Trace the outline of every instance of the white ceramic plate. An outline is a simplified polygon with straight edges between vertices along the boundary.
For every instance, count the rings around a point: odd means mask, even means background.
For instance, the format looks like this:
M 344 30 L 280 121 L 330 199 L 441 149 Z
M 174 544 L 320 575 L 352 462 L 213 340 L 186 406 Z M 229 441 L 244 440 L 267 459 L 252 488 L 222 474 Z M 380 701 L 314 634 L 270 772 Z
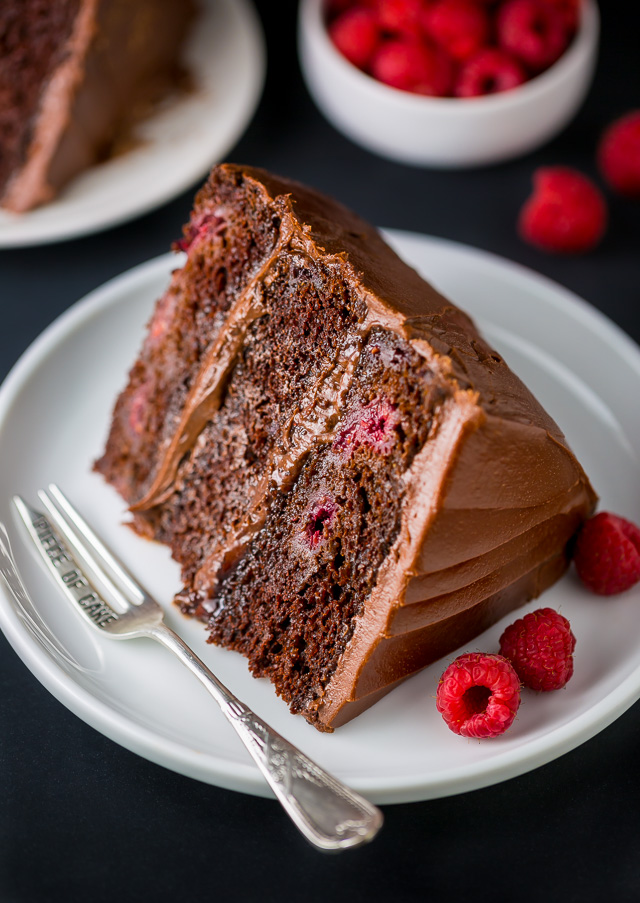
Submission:
M 267 792 L 256 768 L 206 692 L 168 651 L 145 639 L 117 643 L 88 628 L 58 593 L 22 541 L 8 499 L 17 491 L 34 503 L 37 488 L 53 480 L 59 483 L 116 551 L 166 607 L 168 621 L 236 694 L 281 732 L 335 774 L 379 803 L 409 801 L 456 793 L 497 782 L 539 766 L 586 740 L 613 720 L 640 695 L 640 587 L 607 601 L 587 593 L 571 573 L 544 595 L 544 604 L 558 608 L 570 619 L 577 638 L 575 675 L 563 691 L 538 695 L 526 691 L 517 720 L 508 732 L 494 741 L 468 741 L 451 733 L 435 710 L 434 695 L 443 662 L 424 670 L 332 736 L 319 734 L 303 720 L 291 715 L 266 681 L 253 679 L 240 655 L 206 645 L 204 627 L 185 618 L 169 603 L 180 583 L 178 569 L 165 548 L 143 541 L 122 525 L 124 504 L 91 470 L 91 462 L 101 451 L 114 399 L 135 356 L 155 298 L 160 294 L 177 259 L 169 254 L 134 269 L 97 290 L 58 319 L 22 357 L 0 391 L 0 519 L 9 526 L 18 560 L 43 626 L 35 632 L 4 593 L 0 593 L 0 624 L 11 644 L 37 678 L 72 711 L 112 739 L 155 762 L 205 782 L 261 795 Z M 640 349 L 616 327 L 588 305 L 550 281 L 502 259 L 449 242 L 403 233 L 389 235 L 402 254 L 477 318 L 485 332 L 561 424 L 602 498 L 602 507 L 640 522 L 639 475 L 640 423 L 635 416 L 640 385 Z M 478 638 L 469 648 L 496 652 L 499 635 L 511 616 Z
M 136 147 L 77 176 L 53 202 L 20 215 L 0 210 L 0 247 L 27 246 L 69 239 L 101 230 L 137 217 L 165 203 L 202 179 L 214 163 L 220 161 L 239 139 L 255 111 L 263 86 L 266 62 L 264 40 L 259 20 L 250 0 L 198 0 L 202 10 L 185 50 L 185 62 L 194 79 L 196 90 L 178 100 L 170 102 L 139 126 L 136 132 Z

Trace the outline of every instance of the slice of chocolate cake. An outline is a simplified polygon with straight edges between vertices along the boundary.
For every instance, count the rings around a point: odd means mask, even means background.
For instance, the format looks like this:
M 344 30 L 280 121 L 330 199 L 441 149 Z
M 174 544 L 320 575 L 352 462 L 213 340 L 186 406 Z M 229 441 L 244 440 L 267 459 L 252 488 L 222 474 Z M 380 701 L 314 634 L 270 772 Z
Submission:
M 245 654 L 255 676 L 269 676 L 281 696 L 320 730 L 329 730 L 352 718 L 405 678 L 468 641 L 513 608 L 540 594 L 567 569 L 567 544 L 596 501 L 594 493 L 558 427 L 481 336 L 467 316 L 439 294 L 393 252 L 374 229 L 336 203 L 310 190 L 255 169 L 221 164 L 199 194 L 181 246 L 188 256 L 155 308 L 142 350 L 116 406 L 105 453 L 96 466 L 129 502 L 138 531 L 169 544 L 182 569 L 185 586 L 176 598 L 184 611 L 206 621 L 212 641 Z
M 2 0 L 0 7 L 0 206 L 19 213 L 50 200 L 73 175 L 107 156 L 135 121 L 183 77 L 178 58 L 195 9 L 191 0 Z

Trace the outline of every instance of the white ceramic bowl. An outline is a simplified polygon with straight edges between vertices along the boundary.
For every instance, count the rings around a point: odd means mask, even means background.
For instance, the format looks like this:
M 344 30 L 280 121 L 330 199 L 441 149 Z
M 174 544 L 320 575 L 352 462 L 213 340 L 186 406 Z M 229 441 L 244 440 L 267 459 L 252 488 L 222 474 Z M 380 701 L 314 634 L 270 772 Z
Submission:
M 299 13 L 298 46 L 301 65 L 307 85 L 316 103 L 333 125 L 354 141 L 383 156 L 409 164 L 446 168 L 462 168 L 495 163 L 521 155 L 545 143 L 565 127 L 578 110 L 589 88 L 596 65 L 599 32 L 599 15 L 595 0 L 585 0 L 580 28 L 572 43 L 559 60 L 546 71 L 517 88 L 497 94 L 467 99 L 426 97 L 388 87 L 364 73 L 345 59 L 332 44 L 324 23 L 324 0 L 301 0 Z

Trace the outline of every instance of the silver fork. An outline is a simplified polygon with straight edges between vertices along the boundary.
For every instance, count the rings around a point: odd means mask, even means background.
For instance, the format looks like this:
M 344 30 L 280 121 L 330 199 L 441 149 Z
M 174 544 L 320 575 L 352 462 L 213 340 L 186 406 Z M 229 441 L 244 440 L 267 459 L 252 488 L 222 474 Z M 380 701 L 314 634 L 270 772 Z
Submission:
M 56 485 L 51 483 L 47 491 L 40 491 L 39 496 L 49 517 L 32 508 L 18 495 L 13 502 L 50 573 L 88 623 L 111 638 L 150 637 L 174 652 L 195 675 L 214 698 L 248 750 L 275 795 L 301 833 L 315 846 L 326 851 L 335 851 L 358 846 L 371 840 L 382 826 L 382 814 L 377 808 L 324 770 L 265 723 L 230 692 L 183 641 L 163 622 L 163 609 L 135 580 L 113 556 Z M 0 556 L 4 561 L 3 576 L 14 593 L 6 570 L 21 582 L 14 561 L 0 545 Z

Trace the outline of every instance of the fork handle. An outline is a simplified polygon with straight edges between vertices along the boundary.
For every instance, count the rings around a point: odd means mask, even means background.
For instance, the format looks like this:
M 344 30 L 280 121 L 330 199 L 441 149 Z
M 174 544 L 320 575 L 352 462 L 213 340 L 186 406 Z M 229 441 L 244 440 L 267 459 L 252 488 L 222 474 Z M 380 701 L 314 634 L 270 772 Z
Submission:
M 163 623 L 150 630 L 149 635 L 176 654 L 213 696 L 251 755 L 277 798 L 298 829 L 315 846 L 326 851 L 336 851 L 360 845 L 372 839 L 383 824 L 382 814 L 379 809 L 336 779 L 270 727 L 225 687 L 177 634 Z

